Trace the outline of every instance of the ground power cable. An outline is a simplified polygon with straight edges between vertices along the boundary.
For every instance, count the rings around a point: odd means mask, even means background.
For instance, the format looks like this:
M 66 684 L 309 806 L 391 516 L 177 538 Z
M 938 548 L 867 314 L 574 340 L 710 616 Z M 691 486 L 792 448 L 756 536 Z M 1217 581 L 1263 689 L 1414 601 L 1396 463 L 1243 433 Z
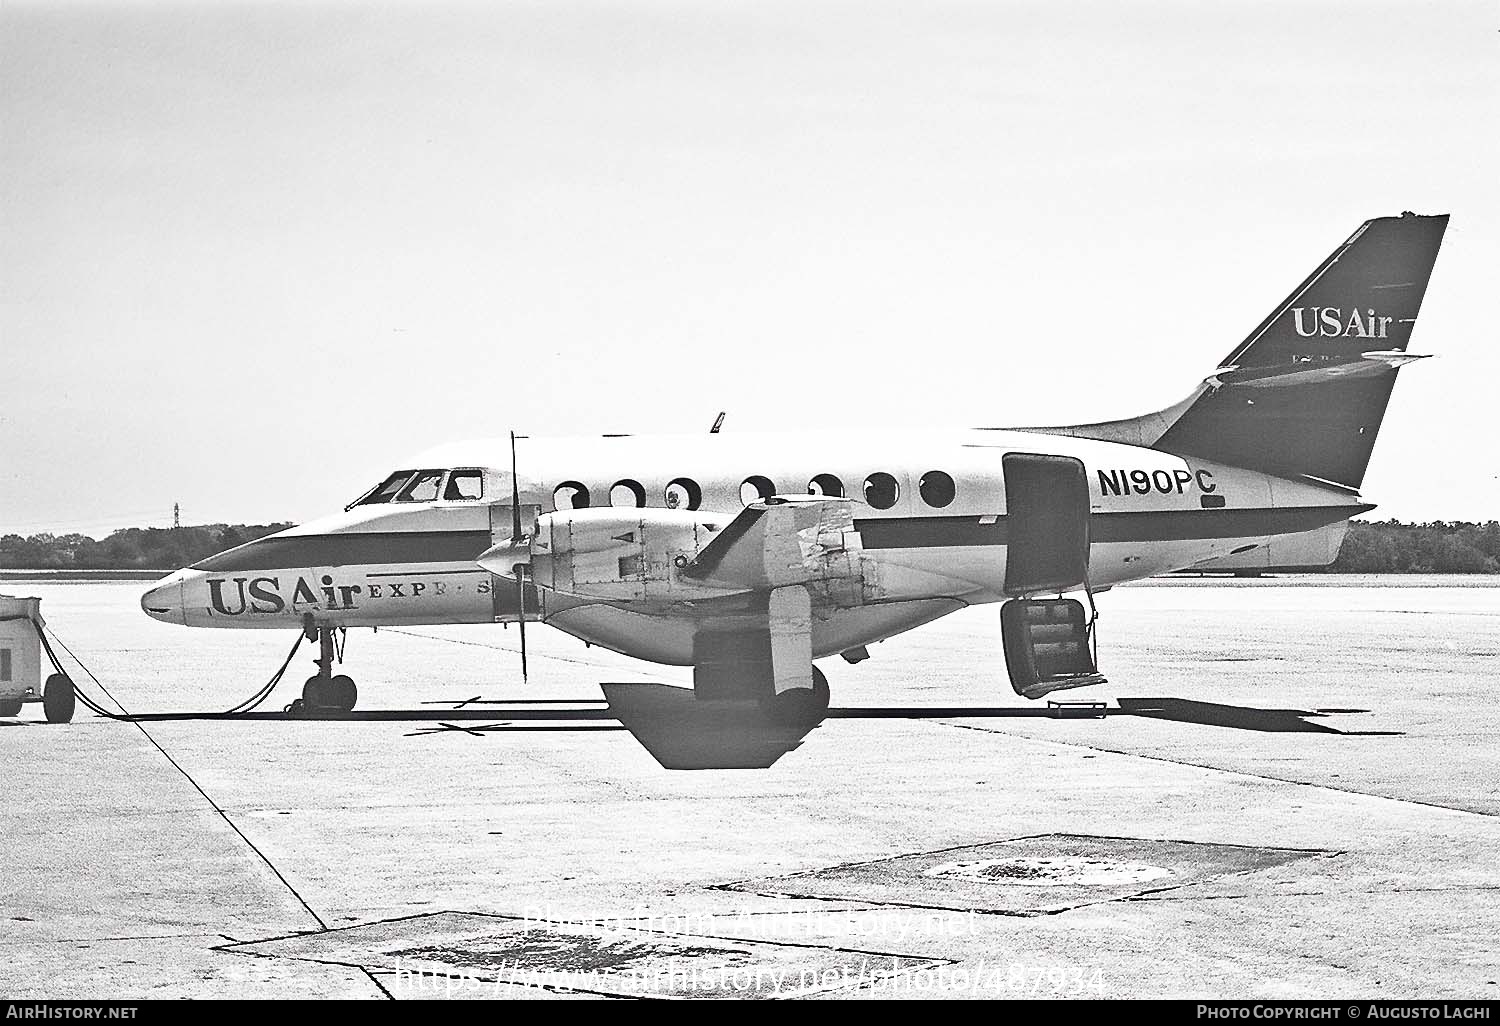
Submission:
M 89 667 L 51 629 L 30 620 L 54 669 L 69 681 L 78 700 L 88 709 L 101 717 L 124 722 L 137 722 L 141 719 L 159 718 L 162 714 L 130 714 L 119 700 L 114 697 Z M 266 683 L 252 695 L 226 711 L 198 714 L 203 719 L 227 719 L 249 714 L 264 703 L 280 682 L 304 640 L 304 635 L 299 632 L 295 642 L 282 664 Z M 86 694 L 67 672 L 53 647 L 52 642 L 56 643 L 110 701 L 120 709 L 120 713 L 111 712 Z
M 74 693 L 87 708 L 108 719 L 129 722 L 137 728 L 148 741 L 192 786 L 234 832 L 268 868 L 324 932 L 329 926 L 277 867 L 241 829 L 195 779 L 161 746 L 140 721 L 147 714 L 131 715 L 85 664 L 51 630 L 32 620 L 43 647 L 57 672 L 67 676 L 48 639 L 49 634 L 109 700 L 121 710 L 120 715 L 110 712 L 81 692 L 69 677 Z M 283 664 L 262 689 L 232 710 L 223 713 L 205 714 L 205 718 L 230 718 L 248 713 L 264 700 L 280 681 L 302 641 L 304 635 L 300 634 Z

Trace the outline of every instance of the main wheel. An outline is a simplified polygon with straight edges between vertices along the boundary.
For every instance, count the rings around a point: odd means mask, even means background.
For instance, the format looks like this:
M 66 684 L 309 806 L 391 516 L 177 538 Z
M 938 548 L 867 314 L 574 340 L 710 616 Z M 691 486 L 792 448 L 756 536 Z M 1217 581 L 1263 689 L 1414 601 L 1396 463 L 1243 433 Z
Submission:
M 326 679 L 315 674 L 305 682 L 302 697 L 305 709 L 310 712 L 323 708 L 327 705 L 328 689 Z
M 0 717 L 14 717 L 20 714 L 22 707 L 22 701 L 18 699 L 12 701 L 0 702 Z
M 76 707 L 76 698 L 73 683 L 68 677 L 60 673 L 54 673 L 47 678 L 43 691 L 43 701 L 45 716 L 49 723 L 66 723 L 71 721 Z
M 357 702 L 357 689 L 354 681 L 349 676 L 340 674 L 331 678 L 326 686 L 324 695 L 330 707 L 340 712 L 349 712 L 353 710 Z
M 762 708 L 772 721 L 783 726 L 811 729 L 823 720 L 829 708 L 831 693 L 826 677 L 815 665 L 812 669 L 813 685 L 811 689 L 799 688 L 773 695 L 762 702 Z

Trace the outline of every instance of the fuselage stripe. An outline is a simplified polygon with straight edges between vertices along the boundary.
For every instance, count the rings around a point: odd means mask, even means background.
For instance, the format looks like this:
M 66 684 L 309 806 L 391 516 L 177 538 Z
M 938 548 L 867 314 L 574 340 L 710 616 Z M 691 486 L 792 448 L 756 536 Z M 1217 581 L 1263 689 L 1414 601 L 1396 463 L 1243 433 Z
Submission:
M 1364 504 L 1246 509 L 1214 509 L 1096 513 L 1090 517 L 1090 541 L 1096 543 L 1157 542 L 1220 538 L 1255 537 L 1311 531 L 1362 513 L 1374 507 Z M 999 515 L 992 517 L 931 517 L 854 520 L 866 549 L 892 549 L 1007 545 L 1007 517 Z
M 315 567 L 472 562 L 494 543 L 488 531 L 458 531 L 454 532 L 357 532 L 267 537 L 198 562 L 192 569 L 217 573 Z M 1374 508 L 1365 504 L 1340 505 L 1246 509 L 1215 509 L 1094 513 L 1090 519 L 1090 536 L 1093 543 L 1152 542 L 1266 536 L 1315 530 Z M 891 549 L 1006 546 L 1009 528 L 1005 515 L 874 518 L 858 518 L 853 522 L 867 550 Z M 467 569 L 442 573 L 479 572 Z
M 286 535 L 266 537 L 208 558 L 194 565 L 192 569 L 220 573 L 290 568 L 390 564 L 418 564 L 472 562 L 493 544 L 489 531 L 354 532 L 311 535 Z

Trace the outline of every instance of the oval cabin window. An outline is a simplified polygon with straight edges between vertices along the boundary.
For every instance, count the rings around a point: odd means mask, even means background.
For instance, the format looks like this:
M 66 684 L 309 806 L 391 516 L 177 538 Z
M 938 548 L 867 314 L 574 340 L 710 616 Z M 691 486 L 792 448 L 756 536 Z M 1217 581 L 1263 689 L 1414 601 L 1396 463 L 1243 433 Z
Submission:
M 899 484 L 893 476 L 884 472 L 876 472 L 866 479 L 864 485 L 865 501 L 874 508 L 882 510 L 892 508 L 899 498 Z
M 919 492 L 924 502 L 929 506 L 935 508 L 942 508 L 952 504 L 956 494 L 956 486 L 951 476 L 945 472 L 935 470 L 924 473 L 919 482 Z
M 555 489 L 553 497 L 555 510 L 583 509 L 590 507 L 590 494 L 587 487 L 577 481 L 569 481 L 561 484 Z
M 615 482 L 610 491 L 609 497 L 610 505 L 617 507 L 645 507 L 645 489 L 639 482 L 628 479 Z
M 808 483 L 808 494 L 831 497 L 843 497 L 845 493 L 844 485 L 840 479 L 834 475 L 825 473 L 814 476 Z
M 776 494 L 775 484 L 769 479 L 763 476 L 755 475 L 744 480 L 740 490 L 740 495 L 742 503 L 747 506 L 755 502 L 770 498 Z
M 700 487 L 695 481 L 685 478 L 678 478 L 670 482 L 667 486 L 664 493 L 664 500 L 668 509 L 675 509 L 696 510 L 700 507 L 702 499 L 702 492 Z

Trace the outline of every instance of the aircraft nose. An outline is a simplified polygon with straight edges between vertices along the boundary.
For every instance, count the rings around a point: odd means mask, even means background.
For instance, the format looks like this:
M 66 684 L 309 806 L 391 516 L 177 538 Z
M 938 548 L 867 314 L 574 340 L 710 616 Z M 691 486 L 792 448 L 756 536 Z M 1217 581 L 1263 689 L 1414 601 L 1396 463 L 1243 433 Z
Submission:
M 186 621 L 183 597 L 183 582 L 186 571 L 179 570 L 156 584 L 142 595 L 141 604 L 143 611 L 153 618 L 163 622 L 184 625 Z

